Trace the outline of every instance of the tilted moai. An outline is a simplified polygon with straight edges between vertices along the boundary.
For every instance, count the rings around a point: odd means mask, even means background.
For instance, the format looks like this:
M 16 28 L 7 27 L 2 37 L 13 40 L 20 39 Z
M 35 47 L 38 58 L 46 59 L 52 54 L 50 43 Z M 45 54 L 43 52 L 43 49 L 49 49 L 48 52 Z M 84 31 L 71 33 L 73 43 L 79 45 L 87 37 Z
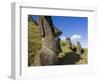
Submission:
M 77 53 L 80 54 L 81 54 L 81 46 L 80 42 L 77 42 Z
M 60 45 L 60 38 L 58 38 L 62 33 L 59 29 L 54 26 L 52 20 L 50 16 L 39 16 L 39 24 L 40 32 L 42 39 L 42 47 L 39 52 L 36 56 L 35 61 L 35 65 L 38 65 L 36 66 L 40 65 L 44 66 L 43 65 L 45 66 L 46 65 L 54 65 L 58 64 L 58 57 L 57 57 L 60 52 L 62 51 Z
M 67 37 L 66 39 L 67 47 L 70 49 L 72 49 L 72 45 L 70 37 Z

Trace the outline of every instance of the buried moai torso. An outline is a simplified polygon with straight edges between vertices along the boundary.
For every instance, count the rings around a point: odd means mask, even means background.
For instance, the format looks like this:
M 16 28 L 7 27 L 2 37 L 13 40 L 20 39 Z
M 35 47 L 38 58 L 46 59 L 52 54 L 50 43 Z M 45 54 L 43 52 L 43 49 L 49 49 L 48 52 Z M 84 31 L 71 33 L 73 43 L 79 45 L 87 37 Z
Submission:
M 71 40 L 68 36 L 66 39 L 67 47 L 70 49 L 72 49 L 72 45 Z
M 77 42 L 77 53 L 80 54 L 81 54 L 81 46 L 80 42 Z
M 58 38 L 61 34 L 62 33 L 58 28 L 54 27 L 53 22 L 52 24 L 52 20 L 50 16 L 40 16 L 39 19 L 39 24 L 40 32 L 42 39 L 42 47 L 37 55 L 35 59 L 35 65 L 56 65 L 58 62 L 58 58 L 57 55 L 60 54 L 58 53 L 62 51 L 60 45 L 60 39 Z

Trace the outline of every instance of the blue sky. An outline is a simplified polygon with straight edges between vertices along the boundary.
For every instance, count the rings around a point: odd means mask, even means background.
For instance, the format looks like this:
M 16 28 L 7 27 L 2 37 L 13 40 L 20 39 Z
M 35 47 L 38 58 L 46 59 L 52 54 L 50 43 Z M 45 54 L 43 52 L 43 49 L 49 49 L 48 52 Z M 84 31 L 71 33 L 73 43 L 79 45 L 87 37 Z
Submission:
M 87 46 L 87 44 L 88 40 L 87 42 L 88 36 L 88 18 L 86 17 L 78 17 L 64 16 L 66 17 L 62 16 L 52 16 L 53 24 L 57 27 L 63 32 L 61 36 L 60 37 L 63 41 L 65 38 L 66 37 L 70 37 L 73 43 L 76 44 L 77 41 L 81 41 L 80 42 L 82 46 L 82 47 L 86 48 Z M 36 20 L 37 20 L 37 16 L 33 16 L 33 19 Z

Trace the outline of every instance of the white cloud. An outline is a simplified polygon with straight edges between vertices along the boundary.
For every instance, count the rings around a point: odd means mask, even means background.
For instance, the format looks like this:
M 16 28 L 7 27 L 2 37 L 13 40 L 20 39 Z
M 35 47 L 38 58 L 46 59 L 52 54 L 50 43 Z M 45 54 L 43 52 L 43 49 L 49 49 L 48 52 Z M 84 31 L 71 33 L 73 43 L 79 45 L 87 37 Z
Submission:
M 81 35 L 74 34 L 76 35 L 72 35 L 71 40 L 79 40 L 81 37 Z
M 74 34 L 73 36 L 72 34 L 71 41 L 76 44 L 79 40 L 80 42 L 81 36 L 81 35 Z
M 76 42 L 80 41 L 81 37 L 81 35 L 75 34 L 70 37 L 72 42 L 74 43 L 78 43 Z M 61 41 L 62 40 L 66 40 L 66 37 L 64 36 L 60 36 Z
M 61 36 L 60 38 L 61 40 L 65 40 L 67 38 L 65 36 Z

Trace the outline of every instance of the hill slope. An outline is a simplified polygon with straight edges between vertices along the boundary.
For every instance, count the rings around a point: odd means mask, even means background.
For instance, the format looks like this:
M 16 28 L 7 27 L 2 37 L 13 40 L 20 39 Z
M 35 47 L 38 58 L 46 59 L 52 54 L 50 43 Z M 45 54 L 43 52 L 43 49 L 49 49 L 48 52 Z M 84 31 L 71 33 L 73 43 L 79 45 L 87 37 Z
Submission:
M 31 64 L 34 63 L 34 58 L 37 53 L 40 49 L 42 45 L 41 40 L 41 36 L 40 35 L 38 26 L 31 20 L 32 21 L 28 21 L 28 66 L 29 66 L 33 65 Z

